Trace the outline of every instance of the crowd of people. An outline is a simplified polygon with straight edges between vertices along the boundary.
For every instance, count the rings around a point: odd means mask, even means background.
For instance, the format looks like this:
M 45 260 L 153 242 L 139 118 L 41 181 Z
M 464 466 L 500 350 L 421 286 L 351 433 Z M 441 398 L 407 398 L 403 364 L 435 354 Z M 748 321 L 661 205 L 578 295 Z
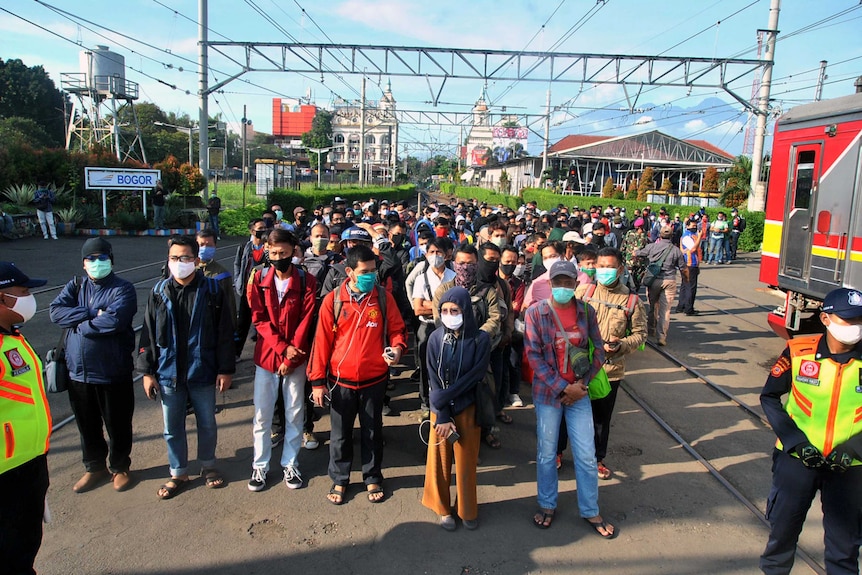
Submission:
M 109 481 L 118 492 L 134 486 L 131 463 L 134 369 L 142 374 L 146 397 L 161 400 L 170 476 L 156 493 L 161 500 L 177 497 L 190 482 L 186 416 L 193 413 L 197 423 L 197 464 L 208 488 L 226 485 L 217 463 L 216 393 L 228 390 L 248 339 L 253 342 L 254 380 L 252 438 L 254 456 L 247 488 L 255 493 L 268 487 L 274 447 L 283 444 L 279 464 L 286 487 L 297 490 L 307 484 L 299 466 L 299 452 L 320 447 L 313 425 L 326 407 L 330 416 L 328 502 L 342 506 L 351 483 L 354 422 L 359 419 L 361 475 L 367 500 L 374 504 L 385 501 L 383 419 L 390 412 L 391 369 L 413 353 L 417 406 L 430 428 L 422 504 L 435 513 L 442 528 L 455 531 L 458 517 L 466 529 L 478 528 L 477 467 L 481 444 L 495 450 L 503 447 L 502 427 L 513 422 L 506 408 L 523 406 L 521 384 L 529 383 L 536 415 L 537 511 L 531 520 L 541 530 L 552 526 L 557 505 L 559 472 L 567 444 L 572 445 L 580 517 L 601 537 L 613 540 L 621 531 L 599 514 L 598 481 L 614 477 L 607 458 L 611 418 L 627 355 L 643 347 L 649 337 L 666 346 L 672 311 L 694 315 L 699 267 L 732 261 L 744 222 L 736 211 L 711 223 L 702 209 L 683 218 L 665 210 L 561 206 L 545 212 L 531 202 L 514 209 L 468 201 L 431 202 L 418 209 L 406 202 L 370 201 L 350 204 L 337 196 L 330 205 L 293 208 L 291 219 L 277 203 L 248 223 L 249 238 L 237 248 L 232 271 L 215 262 L 218 232 L 206 228 L 195 237 L 175 236 L 168 241 L 166 276 L 149 292 L 142 333 L 136 343 L 131 324 L 137 305 L 135 287 L 113 273 L 113 247 L 103 238 L 88 239 L 82 246 L 83 277 L 71 279 L 50 306 L 51 320 L 65 330 L 70 400 L 79 430 L 85 473 L 72 489 L 81 494 Z M 22 286 L 12 299 L 38 284 L 5 262 L 0 270 L 0 285 Z M 17 315 L 27 319 L 19 300 L 0 309 L 11 318 L 3 328 L 11 334 Z M 450 499 L 453 464 L 458 477 L 455 510 Z M 681 276 L 680 302 L 676 303 L 677 271 Z M 649 309 L 637 294 L 644 285 Z M 42 474 L 41 462 L 30 471 Z

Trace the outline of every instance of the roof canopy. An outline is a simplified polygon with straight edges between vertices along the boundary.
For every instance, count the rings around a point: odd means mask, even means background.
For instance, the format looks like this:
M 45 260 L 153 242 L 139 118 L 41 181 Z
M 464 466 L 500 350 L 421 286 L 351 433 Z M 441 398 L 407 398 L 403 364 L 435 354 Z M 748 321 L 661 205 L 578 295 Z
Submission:
M 731 166 L 734 156 L 703 140 L 681 140 L 655 130 L 641 134 L 617 137 L 599 136 L 569 135 L 552 146 L 549 151 L 551 156 L 563 159 L 578 158 L 627 162 L 641 162 L 654 166 L 686 166 L 690 167 L 711 166 Z

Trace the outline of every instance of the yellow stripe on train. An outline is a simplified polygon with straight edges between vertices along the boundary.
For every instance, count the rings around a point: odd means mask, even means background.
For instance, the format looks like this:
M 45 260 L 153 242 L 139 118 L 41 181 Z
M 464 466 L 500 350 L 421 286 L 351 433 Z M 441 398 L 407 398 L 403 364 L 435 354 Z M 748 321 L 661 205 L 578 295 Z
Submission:
M 762 244 L 762 253 L 779 254 L 781 250 L 782 221 L 773 220 L 766 220 L 764 223 L 763 239 Z
M 818 246 L 812 246 L 811 253 L 813 255 L 831 259 L 835 259 L 839 257 L 839 250 L 836 248 L 829 248 Z M 862 252 L 856 251 L 852 251 L 851 253 L 850 260 L 857 262 L 862 262 Z M 845 258 L 845 251 L 841 249 L 840 256 L 841 260 Z

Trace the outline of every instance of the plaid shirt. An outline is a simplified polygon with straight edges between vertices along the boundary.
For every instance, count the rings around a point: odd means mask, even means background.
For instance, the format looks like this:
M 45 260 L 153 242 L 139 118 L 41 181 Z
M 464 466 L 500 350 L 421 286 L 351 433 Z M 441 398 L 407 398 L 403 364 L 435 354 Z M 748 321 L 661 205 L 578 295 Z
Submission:
M 532 387 L 533 403 L 561 407 L 560 395 L 568 383 L 559 373 L 554 342 L 558 330 L 549 306 L 549 300 L 544 300 L 526 310 L 525 348 L 527 359 L 534 373 Z M 575 300 L 577 307 L 577 321 L 578 331 L 582 334 L 587 334 L 595 347 L 590 370 L 584 378 L 586 382 L 592 381 L 602 367 L 605 361 L 604 343 L 599 330 L 595 310 L 580 300 Z M 587 338 L 573 344 L 584 349 L 588 349 Z

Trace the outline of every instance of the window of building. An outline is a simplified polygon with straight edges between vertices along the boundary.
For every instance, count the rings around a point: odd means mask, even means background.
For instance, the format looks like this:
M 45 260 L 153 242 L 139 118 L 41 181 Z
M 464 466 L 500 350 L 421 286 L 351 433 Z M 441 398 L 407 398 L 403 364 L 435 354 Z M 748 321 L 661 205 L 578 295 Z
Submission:
M 372 135 L 368 135 L 365 137 L 365 141 L 366 145 L 374 145 L 376 142 L 376 138 Z

